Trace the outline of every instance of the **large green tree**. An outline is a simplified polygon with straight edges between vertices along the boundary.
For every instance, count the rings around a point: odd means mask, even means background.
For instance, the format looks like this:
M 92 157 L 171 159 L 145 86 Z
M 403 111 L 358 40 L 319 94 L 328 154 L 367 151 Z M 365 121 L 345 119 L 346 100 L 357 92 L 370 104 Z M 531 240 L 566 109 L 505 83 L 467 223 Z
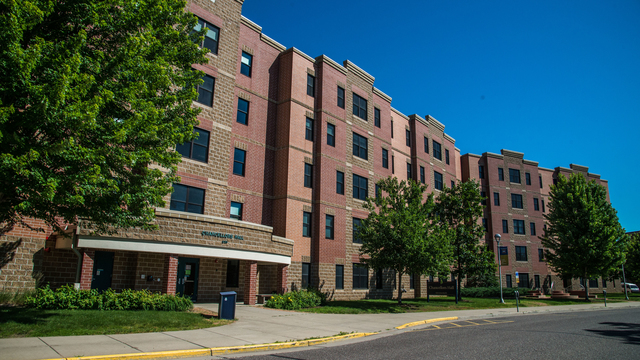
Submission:
M 628 282 L 636 282 L 640 281 L 640 232 L 634 232 L 629 235 L 629 239 L 626 253 L 625 272 L 626 278 Z
M 399 182 L 397 178 L 388 177 L 377 182 L 380 192 L 376 197 L 368 198 L 365 207 L 370 213 L 357 230 L 357 235 L 362 242 L 361 257 L 367 266 L 374 269 L 393 269 L 398 275 L 398 303 L 402 304 L 402 274 L 448 274 L 451 256 L 451 241 L 452 231 L 435 221 L 435 205 L 432 193 L 424 197 L 426 186 L 419 184 L 412 180 Z
M 493 252 L 489 251 L 481 241 L 486 232 L 479 222 L 483 215 L 482 197 L 479 189 L 479 185 L 476 181 L 459 182 L 451 188 L 444 188 L 436 200 L 436 210 L 443 225 L 454 229 L 455 235 L 450 239 L 453 250 L 452 266 L 459 289 L 462 277 L 471 276 L 477 280 L 481 278 L 491 279 L 486 274 L 492 273 L 494 278 L 497 269 Z
M 607 200 L 605 188 L 594 181 L 587 181 L 582 174 L 573 174 L 568 178 L 560 174 L 556 185 L 551 185 L 549 211 L 545 216 L 548 226 L 541 237 L 542 243 L 546 248 L 545 257 L 551 269 L 565 277 L 575 278 L 580 277 L 584 278 L 585 294 L 585 300 L 588 300 L 588 279 L 596 277 L 608 277 L 620 268 L 624 260 L 624 254 L 627 237 L 619 222 L 616 211 Z
M 63 223 L 76 223 L 78 218 L 89 219 L 95 231 L 106 232 L 110 229 L 137 226 L 153 228 L 154 207 L 163 205 L 162 199 L 171 189 L 180 155 L 172 150 L 176 144 L 191 140 L 198 110 L 191 105 L 196 93 L 193 85 L 200 83 L 202 74 L 192 69 L 192 64 L 206 62 L 205 51 L 193 43 L 202 33 L 192 33 L 197 18 L 184 11 L 186 1 L 156 0 L 55 1 L 43 0 L 0 0 L 0 235 L 18 225 L 26 225 L 26 218 L 37 218 L 56 229 Z

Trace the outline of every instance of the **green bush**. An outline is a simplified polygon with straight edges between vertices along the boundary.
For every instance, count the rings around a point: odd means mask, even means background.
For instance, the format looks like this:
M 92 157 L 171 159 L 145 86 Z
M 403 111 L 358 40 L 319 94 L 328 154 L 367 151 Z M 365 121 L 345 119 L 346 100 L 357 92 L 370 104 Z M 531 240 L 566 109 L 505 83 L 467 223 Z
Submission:
M 461 289 L 461 297 L 484 298 L 500 298 L 500 289 L 499 285 L 494 287 L 469 287 Z M 531 289 L 525 288 L 503 288 L 503 297 L 515 298 L 514 292 L 517 290 L 519 291 L 521 297 L 525 296 Z
M 326 301 L 326 295 L 315 289 L 304 290 L 294 291 L 283 294 L 273 296 L 265 302 L 265 307 L 273 308 L 277 309 L 294 310 L 319 306 Z
M 0 305 L 10 304 L 11 305 L 23 305 L 27 297 L 32 296 L 35 292 L 34 290 L 20 291 L 21 290 L 15 291 L 2 290 L 0 293 Z
M 48 286 L 36 290 L 35 294 L 26 298 L 25 302 L 25 306 L 41 309 L 60 310 L 73 309 L 124 310 L 150 310 L 173 311 L 184 311 L 193 308 L 193 304 L 190 298 L 176 295 L 153 293 L 147 290 L 134 291 L 136 290 L 126 289 L 117 294 L 112 288 L 100 294 L 96 289 L 89 290 L 77 290 L 67 284 L 54 291 Z

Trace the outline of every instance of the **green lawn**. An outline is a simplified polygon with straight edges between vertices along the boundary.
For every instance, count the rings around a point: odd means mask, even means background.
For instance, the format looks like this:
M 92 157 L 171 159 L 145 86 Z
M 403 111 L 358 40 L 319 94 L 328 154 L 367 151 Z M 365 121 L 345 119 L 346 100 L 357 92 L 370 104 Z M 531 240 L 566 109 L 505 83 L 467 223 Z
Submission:
M 302 309 L 303 312 L 340 314 L 390 313 L 420 312 L 498 308 L 511 308 L 516 307 L 515 299 L 505 299 L 505 304 L 500 304 L 499 299 L 475 298 L 465 298 L 456 305 L 454 297 L 432 297 L 428 303 L 426 298 L 412 299 L 403 299 L 403 305 L 399 306 L 396 300 L 369 299 L 365 300 L 349 301 L 329 301 L 326 305 L 313 308 Z M 543 300 L 533 299 L 521 299 L 520 304 L 521 307 L 534 307 L 560 305 L 585 304 L 585 300 L 547 299 Z M 608 294 L 607 302 L 617 302 L 624 301 L 624 294 Z M 600 303 L 604 305 L 604 301 L 599 294 L 597 299 L 592 300 L 591 303 Z M 629 300 L 640 301 L 640 295 L 634 294 Z
M 88 310 L 44 310 L 16 307 L 0 307 L 0 338 L 21 337 L 114 334 L 138 333 L 198 329 L 224 325 L 232 322 L 227 320 L 208 319 L 198 313 L 161 311 L 110 311 Z

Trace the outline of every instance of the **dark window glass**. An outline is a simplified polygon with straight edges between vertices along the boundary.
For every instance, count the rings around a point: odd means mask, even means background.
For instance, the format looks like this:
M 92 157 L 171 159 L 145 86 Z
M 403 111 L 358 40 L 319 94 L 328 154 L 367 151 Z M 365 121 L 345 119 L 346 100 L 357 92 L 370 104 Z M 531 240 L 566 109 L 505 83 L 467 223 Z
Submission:
M 480 194 L 481 196 L 481 205 L 486 206 L 487 202 L 486 199 L 486 193 L 483 191 L 482 190 Z
M 529 277 L 528 273 L 520 273 L 519 276 L 519 287 L 523 287 L 528 288 L 530 287 L 529 282 Z
M 246 155 L 246 151 L 241 149 L 235 148 L 234 153 L 234 157 L 233 174 L 241 176 L 245 176 L 245 167 Z
M 383 168 L 387 168 L 388 170 L 388 150 L 384 149 L 382 149 L 382 164 Z
M 478 169 L 479 171 L 479 177 L 480 179 L 484 179 L 484 167 L 483 165 L 479 165 Z
M 380 269 L 376 271 L 376 289 L 383 289 L 383 271 L 384 270 Z
M 514 234 L 520 234 L 525 235 L 524 220 L 515 220 L 514 218 L 513 222 L 514 228 Z
M 451 181 L 451 188 L 454 188 L 455 187 L 455 183 L 452 179 Z
M 206 190 L 179 184 L 173 184 L 173 191 L 170 202 L 170 209 L 173 210 L 194 213 L 203 213 L 205 191 Z
M 411 135 L 410 130 L 405 130 L 406 140 L 406 146 L 410 147 L 411 145 Z
M 512 288 L 512 276 L 509 274 L 507 274 L 506 277 L 506 287 L 508 288 Z
M 395 172 L 395 157 L 396 156 L 392 155 L 392 174 L 396 173 Z
M 362 223 L 362 220 L 356 217 L 352 218 L 352 235 L 353 243 L 357 243 L 361 244 L 363 240 L 358 237 L 358 230 Z
M 498 173 L 499 181 L 504 181 L 504 173 L 503 168 L 498 168 Z
M 434 171 L 434 185 L 435 189 L 442 190 L 443 190 L 443 178 L 442 174 L 436 171 Z
M 336 289 L 344 289 L 344 265 L 336 265 Z
M 539 182 L 540 188 L 543 188 L 542 178 L 543 177 L 539 176 Z
M 366 266 L 361 264 L 353 264 L 353 289 L 368 289 L 368 270 Z
M 198 95 L 197 102 L 205 105 L 211 107 L 213 104 L 213 98 L 215 83 L 215 78 L 208 75 L 204 75 L 202 79 L 204 80 L 203 84 L 197 85 L 196 88 Z
M 304 187 L 311 188 L 312 186 L 312 178 L 313 166 L 310 164 L 305 163 L 304 172 Z
M 227 259 L 226 286 L 228 288 L 237 288 L 239 284 L 239 260 L 235 260 Z
M 394 126 L 393 121 L 390 121 L 391 125 L 391 138 L 394 138 Z
M 218 27 L 214 26 L 199 18 L 198 19 L 198 24 L 194 27 L 194 31 L 199 31 L 203 28 L 207 28 L 204 38 L 202 42 L 197 44 L 200 46 L 209 49 L 211 53 L 217 55 L 218 53 L 219 31 L 220 31 Z
M 531 178 L 530 173 L 525 173 L 525 177 L 526 185 L 531 185 Z
M 311 215 L 313 215 L 309 212 L 303 212 L 303 227 L 302 236 L 305 237 L 311 237 Z
M 239 98 L 238 99 L 237 121 L 237 122 L 246 125 L 248 124 L 248 120 L 249 102 L 243 99 Z
M 353 174 L 353 198 L 362 200 L 366 200 L 368 196 L 368 179 L 355 174 Z
M 381 120 L 380 109 L 376 108 L 374 108 L 374 125 L 379 128 L 381 127 Z
M 482 224 L 485 232 L 488 231 L 487 219 L 485 218 L 482 219 Z
M 428 138 L 426 137 L 424 137 L 424 151 L 425 153 L 429 153 L 429 147 Z
M 230 205 L 230 218 L 233 219 L 241 221 L 242 219 L 243 208 L 243 204 L 241 203 L 235 202 L 231 202 Z
M 535 211 L 539 211 L 539 203 L 538 198 L 534 198 L 533 201 L 534 205 L 534 209 Z
M 505 234 L 509 233 L 508 228 L 508 220 L 504 219 L 502 221 L 503 234 Z
M 494 206 L 500 206 L 500 199 L 499 194 L 498 192 L 494 192 L 493 194 L 494 200 Z
M 425 168 L 422 166 L 420 166 L 420 182 L 423 184 L 425 184 Z
M 513 183 L 520 183 L 520 170 L 510 168 L 509 171 L 510 182 Z
M 305 139 L 311 141 L 313 141 L 313 119 L 311 119 L 307 117 L 306 120 L 305 135 Z
M 540 287 L 540 276 L 538 275 L 534 275 L 534 287 L 537 289 L 541 288 Z
M 526 246 L 516 246 L 515 248 L 516 256 L 516 260 L 519 261 L 527 261 L 527 255 Z
M 530 222 L 530 235 L 531 235 L 535 236 L 536 234 L 536 229 L 535 224 L 534 222 Z
M 437 142 L 434 139 L 433 144 L 433 156 L 439 160 L 442 160 L 441 148 L 441 144 Z
M 542 249 L 538 249 L 539 262 L 543 262 L 544 260 L 544 250 Z
M 331 124 L 327 124 L 327 145 L 335 147 L 335 125 Z
M 410 284 L 409 285 L 410 289 L 415 289 L 415 278 L 416 278 L 415 274 L 411 273 L 413 274 L 409 274 L 409 280 Z
M 310 284 L 310 263 L 302 263 L 302 272 L 301 276 L 302 280 L 301 285 L 302 288 L 308 288 Z
M 445 161 L 448 166 L 450 163 L 449 154 L 449 150 L 447 149 L 445 149 Z
M 511 194 L 512 207 L 515 208 L 519 209 L 523 209 L 523 198 L 521 194 Z
M 315 77 L 309 74 L 307 76 L 307 95 L 313 97 L 315 93 Z
M 252 65 L 252 60 L 253 56 L 243 51 L 242 53 L 241 62 L 241 74 L 242 74 L 248 77 L 251 77 Z
M 336 175 L 336 190 L 337 194 L 345 195 L 344 194 L 344 173 L 340 171 L 337 171 Z
M 344 109 L 345 107 L 345 91 L 343 87 L 338 86 L 337 95 L 337 104 L 339 107 Z
M 543 228 L 546 232 L 547 226 L 546 222 L 544 225 L 543 223 Z
M 378 184 L 375 184 L 375 197 L 377 198 L 381 196 L 381 191 Z
M 367 100 L 361 97 L 354 93 L 353 94 L 353 114 L 359 117 L 364 120 L 368 120 L 367 115 Z
M 332 215 L 328 215 L 327 213 L 326 217 L 325 232 L 325 237 L 328 239 L 333 239 L 334 237 L 334 216 Z
M 210 134 L 208 131 L 196 128 L 195 127 L 193 132 L 197 134 L 197 138 L 185 143 L 179 144 L 176 147 L 176 151 L 182 155 L 183 157 L 203 162 L 207 162 L 209 146 L 209 138 Z
M 544 200 L 541 200 L 542 210 L 543 214 L 545 211 L 545 204 Z
M 411 163 L 407 163 L 407 179 L 412 179 Z
M 367 138 L 358 134 L 354 132 L 353 135 L 353 155 L 361 158 L 365 160 L 368 160 L 368 143 Z

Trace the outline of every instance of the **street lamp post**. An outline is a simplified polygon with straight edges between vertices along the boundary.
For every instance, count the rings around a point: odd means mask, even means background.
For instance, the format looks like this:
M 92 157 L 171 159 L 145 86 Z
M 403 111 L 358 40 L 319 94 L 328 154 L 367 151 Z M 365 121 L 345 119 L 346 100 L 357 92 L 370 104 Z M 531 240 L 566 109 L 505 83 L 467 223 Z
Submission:
M 498 257 L 499 269 L 499 273 L 500 293 L 500 303 L 504 304 L 503 296 L 502 281 L 501 266 L 500 249 L 500 245 L 501 235 L 496 233 L 494 237 L 497 243 Z

